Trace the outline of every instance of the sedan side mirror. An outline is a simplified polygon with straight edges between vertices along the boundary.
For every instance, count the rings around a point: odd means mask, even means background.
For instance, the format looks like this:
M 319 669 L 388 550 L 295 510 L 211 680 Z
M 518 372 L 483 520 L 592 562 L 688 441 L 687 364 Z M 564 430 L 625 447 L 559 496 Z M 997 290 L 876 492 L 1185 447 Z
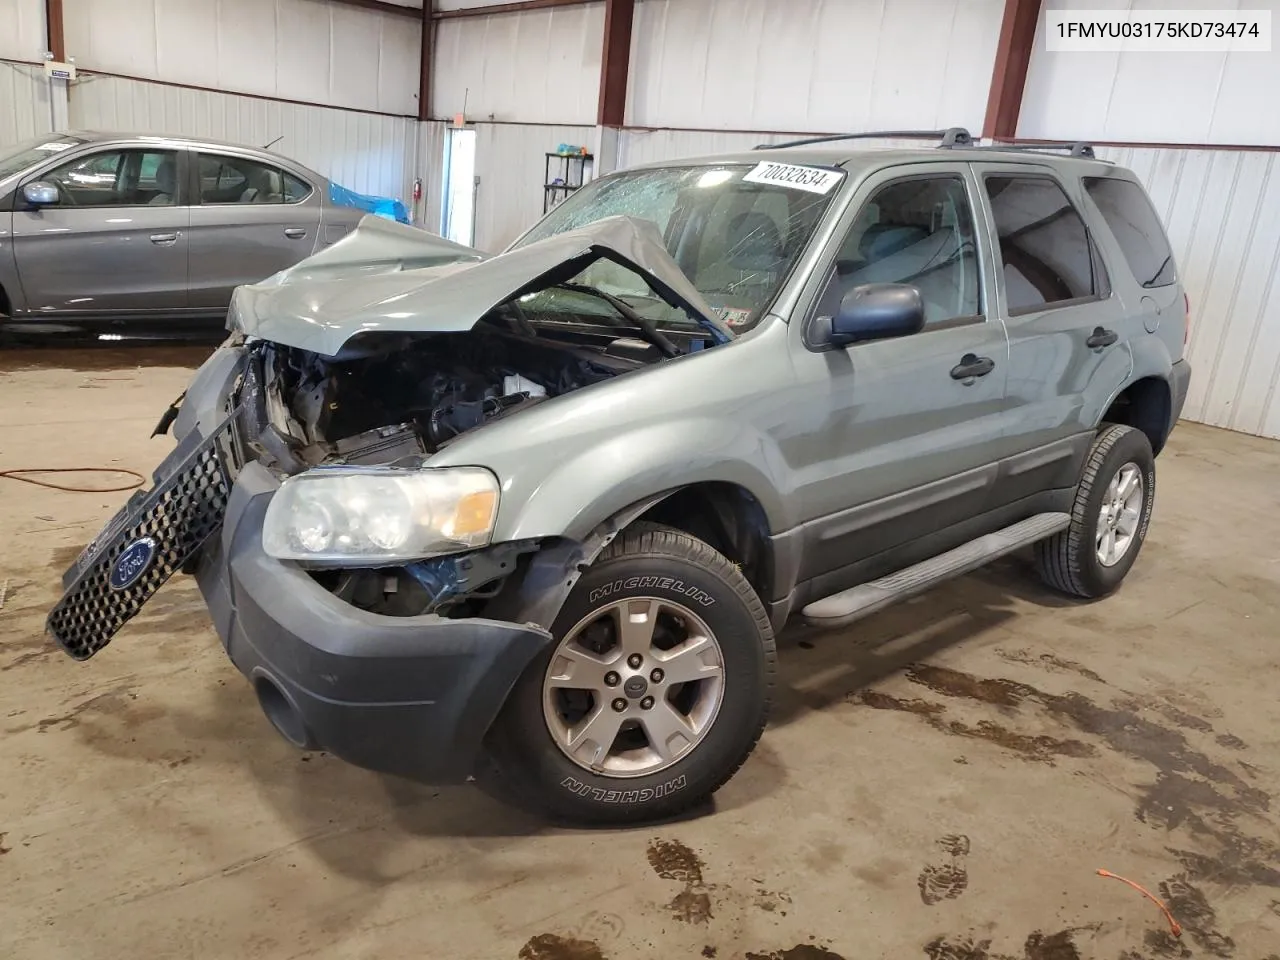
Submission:
M 60 201 L 60 193 L 58 187 L 52 183 L 41 181 L 37 181 L 24 185 L 23 190 L 23 199 L 32 207 L 37 207 L 55 205 Z
M 832 318 L 830 341 L 833 345 L 844 347 L 858 342 L 911 335 L 920 331 L 925 325 L 924 307 L 918 289 L 910 285 L 890 283 L 873 283 L 854 287 L 844 296 L 836 316 Z

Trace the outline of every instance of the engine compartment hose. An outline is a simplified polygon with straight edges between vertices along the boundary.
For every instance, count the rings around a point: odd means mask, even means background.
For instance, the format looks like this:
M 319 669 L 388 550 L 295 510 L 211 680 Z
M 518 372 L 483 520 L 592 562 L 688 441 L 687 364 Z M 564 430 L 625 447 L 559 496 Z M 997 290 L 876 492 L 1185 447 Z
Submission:
M 76 468 L 32 468 L 0 470 L 0 478 L 9 479 L 51 489 L 67 492 L 88 493 L 101 493 L 129 491 L 139 488 L 146 482 L 146 478 L 138 472 L 124 468 L 78 467 Z M 38 479 L 30 475 L 47 474 L 123 474 L 136 478 L 126 486 L 92 487 L 74 486 Z

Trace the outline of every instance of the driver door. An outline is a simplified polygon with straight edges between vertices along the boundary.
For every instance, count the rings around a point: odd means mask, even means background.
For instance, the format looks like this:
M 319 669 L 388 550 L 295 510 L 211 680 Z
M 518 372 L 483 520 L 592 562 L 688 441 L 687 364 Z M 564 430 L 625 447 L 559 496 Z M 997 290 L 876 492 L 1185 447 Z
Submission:
M 789 454 L 803 506 L 804 550 L 800 581 L 833 574 L 821 585 L 840 590 L 839 570 L 979 515 L 993 502 L 1002 429 L 1009 346 L 1003 324 L 989 305 L 993 265 L 978 236 L 976 185 L 966 163 L 899 166 L 872 176 L 862 185 L 845 215 L 829 258 L 816 272 L 816 301 L 798 332 L 805 348 L 794 352 L 801 391 L 816 414 L 809 434 L 793 440 Z M 915 335 L 832 348 L 821 334 L 849 289 L 868 283 L 908 283 L 921 291 L 927 325 Z
M 82 154 L 29 179 L 55 185 L 60 196 L 55 204 L 33 208 L 24 206 L 20 191 L 13 219 L 13 250 L 28 309 L 36 313 L 115 316 L 184 309 L 187 305 L 187 267 L 190 208 L 181 187 L 185 176 L 186 151 L 117 147 Z

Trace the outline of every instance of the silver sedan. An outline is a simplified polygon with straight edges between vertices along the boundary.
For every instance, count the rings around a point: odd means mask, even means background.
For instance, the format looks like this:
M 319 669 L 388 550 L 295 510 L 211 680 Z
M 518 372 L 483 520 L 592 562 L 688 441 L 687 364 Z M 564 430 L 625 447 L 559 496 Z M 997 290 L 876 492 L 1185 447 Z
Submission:
M 401 204 L 353 194 L 311 170 L 272 152 L 211 141 L 137 135 L 78 133 L 54 134 L 0 153 L 0 326 L 27 331 L 67 331 L 129 323 L 223 320 L 235 286 L 257 282 L 296 263 L 343 237 L 372 209 L 393 209 L 403 219 Z

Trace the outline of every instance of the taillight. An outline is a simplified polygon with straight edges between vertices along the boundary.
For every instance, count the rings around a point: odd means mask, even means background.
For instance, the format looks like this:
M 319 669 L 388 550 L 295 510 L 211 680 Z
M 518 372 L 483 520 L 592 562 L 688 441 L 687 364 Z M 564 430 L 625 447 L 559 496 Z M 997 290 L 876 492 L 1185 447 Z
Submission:
M 1191 311 L 1189 301 L 1189 295 L 1184 291 L 1184 309 L 1185 313 L 1184 320 L 1184 350 L 1189 342 L 1189 337 L 1191 321 Z

